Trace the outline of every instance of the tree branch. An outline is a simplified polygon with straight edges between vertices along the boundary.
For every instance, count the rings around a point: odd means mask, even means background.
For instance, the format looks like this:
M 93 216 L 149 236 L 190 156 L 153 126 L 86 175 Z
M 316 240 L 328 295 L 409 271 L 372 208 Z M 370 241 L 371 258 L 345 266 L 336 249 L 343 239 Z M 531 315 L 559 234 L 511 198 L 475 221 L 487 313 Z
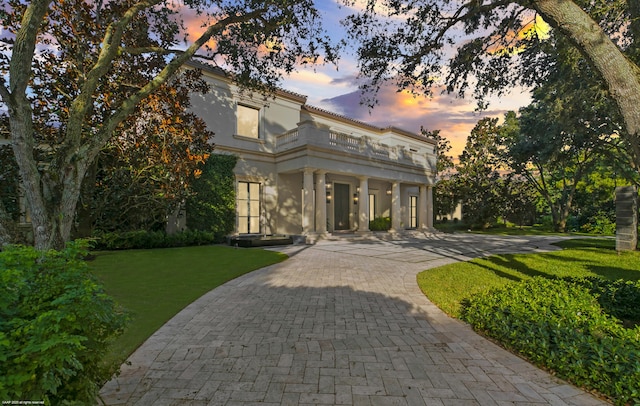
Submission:
M 436 37 L 437 42 L 441 41 L 447 31 L 459 23 L 483 13 L 494 10 L 495 8 L 507 6 L 513 3 L 513 0 L 501 0 L 494 3 L 485 4 L 478 7 L 472 7 L 471 3 L 477 3 L 477 1 L 469 2 L 462 5 L 451 18 L 442 18 L 449 22 L 441 29 Z M 469 12 L 462 14 L 463 9 L 469 10 Z
M 31 65 L 35 49 L 36 40 L 40 27 L 47 12 L 50 0 L 37 0 L 30 2 L 24 13 L 21 23 L 20 28 L 16 34 L 10 62 L 10 77 L 9 92 L 15 97 L 22 95 L 26 92 L 32 70 Z

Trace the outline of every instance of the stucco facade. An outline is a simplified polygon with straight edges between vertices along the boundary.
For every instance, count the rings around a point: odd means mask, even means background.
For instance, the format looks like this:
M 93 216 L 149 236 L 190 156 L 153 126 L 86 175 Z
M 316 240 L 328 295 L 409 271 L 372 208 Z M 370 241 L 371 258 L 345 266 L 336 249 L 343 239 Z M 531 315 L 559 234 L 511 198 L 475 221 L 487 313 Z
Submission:
M 433 223 L 432 187 L 435 181 L 436 145 L 434 140 L 395 128 L 379 128 L 307 105 L 305 96 L 283 91 L 267 97 L 241 90 L 219 70 L 204 68 L 202 73 L 212 89 L 208 94 L 192 94 L 192 111 L 204 119 L 209 129 L 215 133 L 216 154 L 235 154 L 239 159 L 235 169 L 237 199 L 235 234 L 279 234 L 312 236 L 343 231 L 369 232 L 369 221 L 377 217 L 392 217 L 392 231 L 398 232 L 407 229 L 431 230 Z

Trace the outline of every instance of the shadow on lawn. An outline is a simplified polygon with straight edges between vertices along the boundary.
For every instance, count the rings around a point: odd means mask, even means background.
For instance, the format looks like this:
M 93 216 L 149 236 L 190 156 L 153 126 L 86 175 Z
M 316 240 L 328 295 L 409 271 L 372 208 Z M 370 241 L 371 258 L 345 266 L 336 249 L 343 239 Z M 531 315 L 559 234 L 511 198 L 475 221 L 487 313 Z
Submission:
M 582 268 L 586 274 L 592 274 L 608 280 L 615 280 L 622 279 L 634 281 L 640 280 L 640 273 L 633 267 L 624 265 L 624 261 L 618 261 L 621 255 L 635 255 L 635 253 L 627 253 L 617 254 L 615 250 L 615 240 L 591 239 L 578 239 L 574 240 L 567 240 L 554 244 L 564 249 L 576 250 L 575 256 L 558 255 L 558 251 L 536 254 L 540 259 L 540 263 L 534 265 L 520 260 L 522 254 L 512 254 L 496 255 L 476 260 L 475 264 L 494 273 L 499 277 L 515 281 L 519 281 L 523 279 L 517 275 L 519 273 L 531 277 L 539 276 L 551 279 L 561 277 L 561 273 L 556 273 L 558 263 L 566 263 L 568 268 Z M 598 252 L 604 253 L 604 260 L 600 256 L 596 261 L 593 254 Z M 548 261 L 549 272 L 540 269 L 546 265 L 541 264 Z M 513 269 L 515 274 L 505 272 L 499 268 Z M 605 259 L 610 256 L 610 262 Z
M 497 268 L 501 267 L 508 268 L 531 277 L 539 276 L 547 278 L 552 277 L 548 273 L 542 272 L 532 268 L 518 259 L 518 254 L 506 254 L 504 255 L 496 255 L 476 260 L 474 264 L 494 273 L 499 277 L 518 282 L 523 280 L 523 278 L 513 274 L 507 273 Z

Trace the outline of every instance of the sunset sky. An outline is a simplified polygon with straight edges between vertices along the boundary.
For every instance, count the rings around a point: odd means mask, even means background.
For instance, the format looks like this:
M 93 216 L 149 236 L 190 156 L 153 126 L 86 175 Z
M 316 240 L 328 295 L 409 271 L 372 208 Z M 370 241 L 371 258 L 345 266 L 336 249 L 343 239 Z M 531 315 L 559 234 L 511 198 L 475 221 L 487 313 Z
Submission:
M 462 152 L 467 137 L 478 120 L 483 117 L 502 117 L 508 110 L 516 110 L 529 103 L 529 91 L 521 89 L 513 89 L 510 94 L 499 98 L 492 98 L 488 109 L 480 113 L 476 111 L 476 102 L 470 97 L 463 99 L 457 98 L 453 95 L 441 94 L 440 89 L 435 89 L 433 98 L 423 97 L 415 97 L 406 91 L 398 92 L 394 86 L 383 87 L 378 95 L 379 105 L 370 111 L 368 107 L 360 104 L 361 99 L 357 81 L 357 66 L 352 50 L 347 49 L 336 67 L 332 65 L 316 67 L 315 71 L 311 69 L 305 69 L 293 74 L 283 82 L 283 88 L 308 96 L 308 104 L 323 108 L 336 113 L 384 127 L 394 126 L 418 133 L 421 126 L 431 130 L 440 129 L 442 134 L 449 139 L 453 147 L 451 153 L 455 157 Z M 339 20 L 351 12 L 348 8 L 340 8 L 334 0 L 317 0 L 316 4 L 324 15 L 323 25 L 334 38 L 342 38 L 345 29 L 339 25 Z
M 381 127 L 394 126 L 418 133 L 421 126 L 431 130 L 440 129 L 442 135 L 449 139 L 453 147 L 451 153 L 455 158 L 462 152 L 467 136 L 480 118 L 489 116 L 502 118 L 507 111 L 516 110 L 529 103 L 529 92 L 521 90 L 514 90 L 508 95 L 501 98 L 493 98 L 488 109 L 482 112 L 476 112 L 476 102 L 470 98 L 462 99 L 435 91 L 433 97 L 415 97 L 406 91 L 398 92 L 395 87 L 389 86 L 381 89 L 377 97 L 379 104 L 371 110 L 360 103 L 361 98 L 356 81 L 357 71 L 355 65 L 346 73 L 342 68 L 337 72 L 330 67 L 320 69 L 316 72 L 306 70 L 292 75 L 282 84 L 285 89 L 308 96 L 307 103 L 352 118 L 374 124 Z

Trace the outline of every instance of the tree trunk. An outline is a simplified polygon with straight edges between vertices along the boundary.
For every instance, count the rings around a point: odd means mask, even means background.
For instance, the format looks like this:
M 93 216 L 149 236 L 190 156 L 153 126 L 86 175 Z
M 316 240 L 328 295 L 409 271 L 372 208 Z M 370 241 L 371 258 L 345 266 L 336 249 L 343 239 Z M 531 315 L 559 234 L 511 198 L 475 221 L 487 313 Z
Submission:
M 33 154 L 34 149 L 32 133 L 33 127 L 31 120 L 31 109 L 28 101 L 25 96 L 24 100 L 17 101 L 17 110 L 25 110 L 15 114 L 10 114 L 11 142 L 15 157 L 18 164 L 21 183 L 30 212 L 33 229 L 35 245 L 39 249 L 45 249 L 50 248 L 46 242 L 50 233 L 49 218 L 41 190 L 42 179 L 37 167 Z
M 550 208 L 552 217 L 553 229 L 556 232 L 564 232 L 564 224 L 566 224 L 562 219 L 561 215 L 561 211 L 559 207 L 555 204 L 554 204 L 549 201 Z
M 95 192 L 95 185 L 98 167 L 98 159 L 97 157 L 89 167 L 82 183 L 79 202 L 77 208 L 77 219 L 76 226 L 73 232 L 73 237 L 76 238 L 90 237 L 93 232 L 93 226 L 95 219 L 95 214 L 92 207 L 93 196 Z
M 75 212 L 80 190 L 80 184 L 85 171 L 87 157 L 65 160 L 68 162 L 64 168 L 57 168 L 57 165 L 51 164 L 41 174 L 37 166 L 36 160 L 33 154 L 33 129 L 31 121 L 30 107 L 25 97 L 24 105 L 17 104 L 27 112 L 10 116 L 10 124 L 12 132 L 11 142 L 19 169 L 21 182 L 31 215 L 35 248 L 39 250 L 62 249 L 69 239 L 75 216 Z
M 575 3 L 569 0 L 535 0 L 530 3 L 529 1 L 519 1 L 525 6 L 532 5 L 552 27 L 556 28 L 572 42 L 582 53 L 588 62 L 602 75 L 615 102 L 622 115 L 625 124 L 632 150 L 633 159 L 636 167 L 640 167 L 640 68 L 627 58 L 595 21 Z

